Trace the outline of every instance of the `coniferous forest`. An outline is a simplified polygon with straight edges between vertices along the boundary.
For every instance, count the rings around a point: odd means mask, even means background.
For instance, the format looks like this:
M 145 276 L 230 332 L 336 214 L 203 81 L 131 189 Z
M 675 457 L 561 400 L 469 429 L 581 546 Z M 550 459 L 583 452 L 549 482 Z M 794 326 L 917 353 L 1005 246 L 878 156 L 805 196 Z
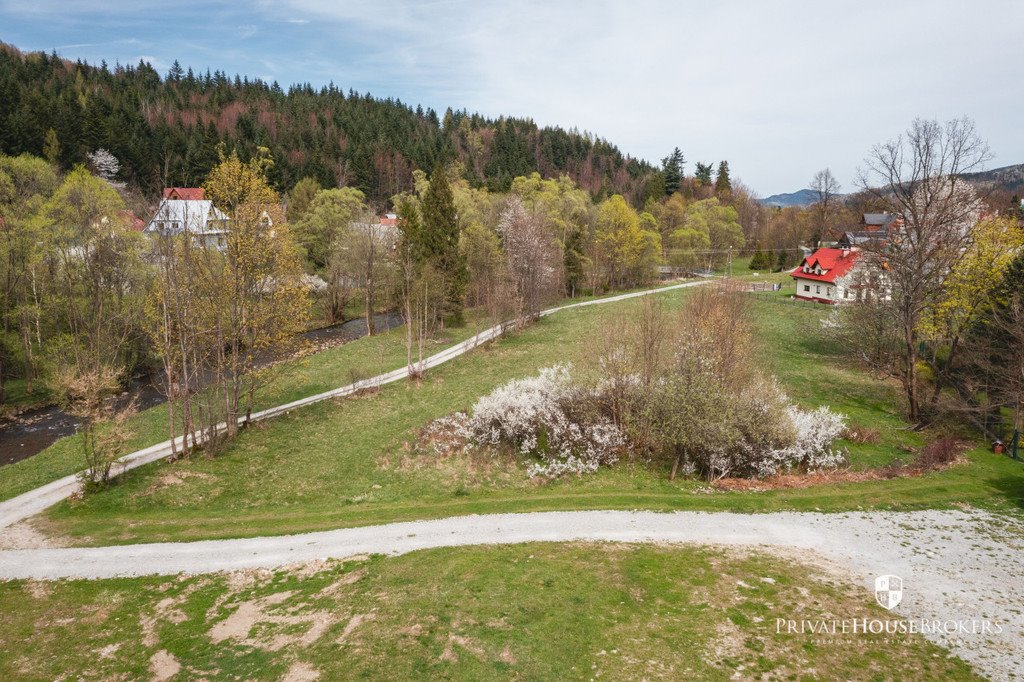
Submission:
M 149 195 L 163 187 L 199 185 L 218 161 L 218 145 L 251 159 L 258 147 L 267 147 L 275 161 L 270 180 L 278 189 L 289 190 L 301 177 L 314 177 L 323 187 L 348 186 L 360 189 L 373 204 L 385 205 L 394 194 L 412 189 L 412 169 L 432 169 L 440 159 L 459 161 L 471 186 L 506 192 L 514 178 L 536 170 L 546 177 L 567 175 L 597 198 L 619 193 L 641 206 L 649 193 L 661 190 L 651 186 L 655 169 L 644 161 L 630 158 L 609 142 L 575 130 L 539 126 L 530 119 L 501 118 L 497 120 L 450 109 L 441 116 L 434 110 L 343 89 L 333 84 L 318 88 L 305 84 L 288 87 L 218 71 L 198 73 L 177 63 L 163 76 L 145 61 L 132 66 L 91 65 L 43 53 L 26 53 L 0 42 L 0 152 L 10 155 L 25 153 L 46 157 L 66 168 L 85 161 L 88 152 L 107 148 L 120 162 L 123 179 Z

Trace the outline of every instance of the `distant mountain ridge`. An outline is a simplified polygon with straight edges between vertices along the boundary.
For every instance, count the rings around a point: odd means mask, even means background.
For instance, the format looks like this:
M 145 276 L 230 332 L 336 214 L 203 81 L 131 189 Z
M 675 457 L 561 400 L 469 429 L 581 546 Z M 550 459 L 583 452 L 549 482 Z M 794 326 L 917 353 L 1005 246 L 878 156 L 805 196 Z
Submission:
M 963 178 L 976 187 L 990 189 L 1002 190 L 1020 195 L 1024 193 L 1024 164 L 1015 164 L 985 171 L 964 174 Z M 758 200 L 762 205 L 777 207 L 804 207 L 809 206 L 817 202 L 817 193 L 811 189 L 802 189 L 795 192 L 775 194 Z M 838 198 L 848 195 L 839 194 Z
M 785 208 L 786 207 L 803 207 L 811 205 L 817 202 L 817 193 L 811 189 L 803 189 L 795 192 L 775 194 L 758 200 L 761 205 Z
M 964 178 L 973 184 L 990 186 L 994 189 L 1002 190 L 1019 194 L 1024 193 L 1024 163 L 974 173 L 964 174 Z

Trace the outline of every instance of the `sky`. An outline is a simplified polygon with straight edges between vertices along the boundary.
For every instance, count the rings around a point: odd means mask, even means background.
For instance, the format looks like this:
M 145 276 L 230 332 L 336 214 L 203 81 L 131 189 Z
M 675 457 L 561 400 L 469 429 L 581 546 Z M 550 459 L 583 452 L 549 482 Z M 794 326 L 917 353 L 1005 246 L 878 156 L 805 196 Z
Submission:
M 329 84 L 428 107 L 530 117 L 539 124 L 587 130 L 616 144 L 623 152 L 655 163 L 679 145 L 691 174 L 695 163 L 728 159 L 733 175 L 761 196 L 804 188 L 815 171 L 829 166 L 847 191 L 854 189 L 855 173 L 874 144 L 894 138 L 917 116 L 942 120 L 968 115 L 994 152 L 989 168 L 1024 162 L 1024 3 L 1020 0 L 701 1 L 509 0 L 283 0 L 251 2 L 31 0 L 0 0 L 0 40 L 24 50 L 53 50 L 70 59 L 126 64 L 146 60 L 164 74 L 175 59 L 199 71 L 219 69 L 281 83 Z

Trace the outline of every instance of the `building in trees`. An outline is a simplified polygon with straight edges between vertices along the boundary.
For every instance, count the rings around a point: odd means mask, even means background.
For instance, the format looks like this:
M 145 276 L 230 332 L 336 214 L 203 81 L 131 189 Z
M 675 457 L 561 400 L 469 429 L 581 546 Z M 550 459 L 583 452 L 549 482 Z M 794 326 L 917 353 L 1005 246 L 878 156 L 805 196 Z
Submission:
M 212 201 L 206 199 L 203 188 L 165 188 L 161 201 L 154 215 L 143 231 L 151 235 L 175 235 L 187 232 L 193 236 L 197 242 L 205 246 L 223 249 L 226 245 L 226 234 L 228 227 L 228 215 L 213 205 Z
M 820 248 L 806 258 L 789 274 L 796 282 L 796 298 L 823 303 L 832 304 L 845 300 L 856 299 L 857 293 L 856 287 L 844 285 L 859 263 L 859 249 Z
M 831 235 L 833 239 L 833 246 L 846 249 L 870 245 L 883 246 L 886 241 L 892 234 L 903 226 L 903 221 L 899 216 L 888 213 L 864 213 L 857 228 L 839 231 Z

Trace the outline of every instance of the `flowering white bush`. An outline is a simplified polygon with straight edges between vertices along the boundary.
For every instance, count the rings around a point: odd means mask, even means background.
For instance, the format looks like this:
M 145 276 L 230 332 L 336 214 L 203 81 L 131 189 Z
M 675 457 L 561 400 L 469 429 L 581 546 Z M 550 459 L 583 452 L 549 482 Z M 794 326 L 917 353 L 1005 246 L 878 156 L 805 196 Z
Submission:
M 561 364 L 541 370 L 538 376 L 509 382 L 478 400 L 474 406 L 467 427 L 475 443 L 492 446 L 509 445 L 521 453 L 540 457 L 542 462 L 531 465 L 528 470 L 530 477 L 555 477 L 567 473 L 592 473 L 602 464 L 613 464 L 617 459 L 617 452 L 625 443 L 625 437 L 621 430 L 606 419 L 586 413 L 586 409 L 579 409 L 590 395 L 572 385 L 569 365 Z
M 758 465 L 758 476 L 770 476 L 787 469 L 802 468 L 811 471 L 835 468 L 844 464 L 846 461 L 845 452 L 832 450 L 832 445 L 842 434 L 846 428 L 845 417 L 824 406 L 810 412 L 792 405 L 788 409 L 788 415 L 796 431 L 796 438 L 793 444 L 785 448 L 772 450 Z
M 418 449 L 425 445 L 429 445 L 435 455 L 446 457 L 453 454 L 464 454 L 470 449 L 472 433 L 468 427 L 469 417 L 465 412 L 458 412 L 451 415 L 436 419 L 419 431 L 419 441 L 416 446 Z
M 510 448 L 521 454 L 537 458 L 526 467 L 530 478 L 555 478 L 567 474 L 594 473 L 600 466 L 614 464 L 627 441 L 627 434 L 604 415 L 614 386 L 599 381 L 596 388 L 583 388 L 573 383 L 569 365 L 561 364 L 541 370 L 537 376 L 511 381 L 478 400 L 469 415 L 461 412 L 436 420 L 420 431 L 420 444 L 442 457 L 469 452 L 473 447 Z M 728 476 L 764 477 L 795 469 L 811 471 L 837 467 L 845 463 L 845 453 L 831 449 L 845 429 L 845 418 L 823 406 L 810 412 L 792 405 L 773 380 L 749 385 L 724 412 L 717 427 L 702 429 L 704 448 L 695 460 L 683 462 L 683 474 L 699 470 L 712 479 Z M 631 375 L 624 374 L 616 379 L 631 387 Z M 681 414 L 673 410 L 674 418 L 692 419 L 683 415 L 686 405 L 680 405 Z

